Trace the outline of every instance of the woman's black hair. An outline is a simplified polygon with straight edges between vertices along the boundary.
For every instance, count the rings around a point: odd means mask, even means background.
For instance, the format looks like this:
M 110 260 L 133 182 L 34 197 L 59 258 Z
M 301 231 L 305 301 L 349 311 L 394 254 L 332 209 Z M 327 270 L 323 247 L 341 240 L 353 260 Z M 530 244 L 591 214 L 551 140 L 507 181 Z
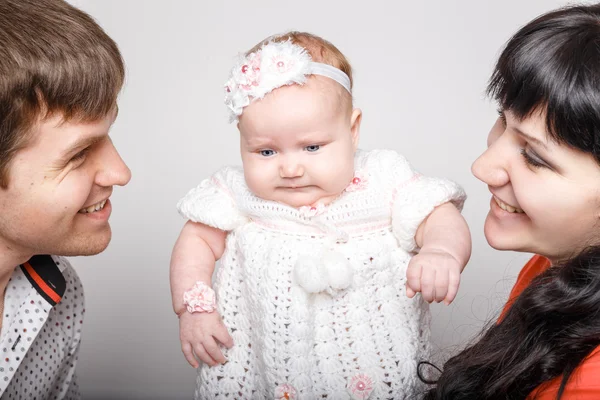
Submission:
M 446 362 L 434 387 L 425 393 L 425 400 L 502 399 L 524 399 L 537 387 L 556 378 L 561 382 L 557 399 L 562 397 L 566 385 L 576 368 L 600 343 L 600 246 L 588 248 L 558 265 L 554 265 L 535 279 L 514 301 L 500 322 L 491 324 L 476 342 Z M 552 139 L 592 155 L 600 164 L 600 4 L 569 7 L 550 12 L 535 19 L 522 28 L 511 38 L 500 56 L 488 87 L 488 94 L 498 102 L 501 109 L 510 111 L 520 120 L 539 112 L 545 115 L 547 131 Z
M 564 8 L 542 15 L 519 30 L 510 40 L 499 58 L 487 89 L 488 94 L 497 101 L 502 110 L 510 110 L 519 119 L 526 118 L 537 112 L 545 112 L 546 127 L 550 137 L 557 141 L 591 154 L 600 162 L 600 3 L 593 5 Z

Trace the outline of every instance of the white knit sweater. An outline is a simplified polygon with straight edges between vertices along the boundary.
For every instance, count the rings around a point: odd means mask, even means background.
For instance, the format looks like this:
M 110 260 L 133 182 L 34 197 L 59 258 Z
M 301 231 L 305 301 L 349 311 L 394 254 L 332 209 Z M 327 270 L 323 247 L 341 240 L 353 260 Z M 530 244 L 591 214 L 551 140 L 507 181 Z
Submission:
M 412 399 L 422 387 L 416 373 L 418 360 L 429 360 L 429 312 L 427 304 L 418 296 L 410 300 L 405 293 L 406 268 L 412 252 L 418 251 L 414 239 L 417 228 L 434 207 L 451 200 L 461 209 L 465 198 L 464 190 L 449 180 L 424 177 L 414 172 L 404 157 L 388 149 L 356 153 L 355 169 L 360 180 L 324 209 L 299 209 L 253 196 L 245 184 L 243 172 L 240 168 L 224 168 L 189 192 L 178 204 L 179 211 L 185 218 L 228 231 L 225 251 L 213 285 L 217 294 L 218 309 L 235 343 L 233 348 L 225 351 L 228 364 L 212 367 L 203 364 L 199 369 L 195 399 L 262 399 L 283 398 L 308 399 L 375 399 Z

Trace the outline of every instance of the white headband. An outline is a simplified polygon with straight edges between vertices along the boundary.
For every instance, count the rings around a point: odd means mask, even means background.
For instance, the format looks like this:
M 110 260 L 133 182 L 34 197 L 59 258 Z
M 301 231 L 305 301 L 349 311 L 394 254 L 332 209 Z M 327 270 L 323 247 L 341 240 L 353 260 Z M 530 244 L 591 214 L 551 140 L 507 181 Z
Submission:
M 241 57 L 232 69 L 230 77 L 225 86 L 225 103 L 230 110 L 230 122 L 237 121 L 238 116 L 242 114 L 244 108 L 256 99 L 260 99 L 273 90 L 286 85 L 299 84 L 305 83 L 308 75 L 318 75 L 330 78 L 339 83 L 351 94 L 350 79 L 344 72 L 328 64 L 313 62 L 307 51 L 303 47 L 293 44 L 290 40 L 283 42 L 269 42 L 253 53 Z

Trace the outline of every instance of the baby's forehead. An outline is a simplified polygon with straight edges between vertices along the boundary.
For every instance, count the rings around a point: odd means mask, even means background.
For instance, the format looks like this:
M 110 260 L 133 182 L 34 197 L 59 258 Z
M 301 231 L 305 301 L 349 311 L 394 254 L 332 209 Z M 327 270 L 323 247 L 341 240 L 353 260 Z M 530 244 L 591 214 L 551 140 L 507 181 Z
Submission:
M 311 144 L 329 142 L 333 137 L 332 133 L 326 129 L 309 129 L 305 130 L 301 127 L 295 126 L 291 126 L 287 129 L 277 130 L 268 130 L 270 129 L 242 132 L 241 133 L 242 144 L 248 147 L 255 148 L 270 147 L 304 146 Z
M 335 101 L 342 103 L 347 98 L 351 98 L 351 96 L 345 88 L 338 83 L 331 79 L 323 76 L 313 75 L 308 78 L 308 85 L 315 91 L 319 91 L 326 97 L 331 97 Z
M 335 89 L 319 82 L 311 82 L 303 86 L 295 85 L 280 88 L 270 93 L 260 100 L 256 100 L 246 107 L 240 117 L 238 126 L 243 137 L 248 140 L 259 140 L 259 138 L 269 138 L 274 140 L 286 137 L 302 141 L 305 135 L 314 140 L 320 135 L 332 130 L 332 126 L 337 126 L 346 116 L 341 96 Z
M 283 125 L 291 123 L 304 125 L 314 121 L 325 121 L 340 116 L 343 109 L 343 97 L 332 87 L 325 82 L 309 80 L 305 85 L 293 85 L 279 88 L 268 94 L 262 99 L 253 102 L 245 108 L 240 118 L 242 125 L 248 122 L 255 126 L 264 126 L 268 121 L 270 125 Z
M 305 83 L 301 85 L 297 84 L 278 88 L 265 96 L 263 104 L 274 107 L 291 106 L 309 108 L 313 108 L 321 114 L 336 114 L 352 106 L 351 96 L 343 87 L 334 81 L 326 77 L 313 75 L 309 77 Z

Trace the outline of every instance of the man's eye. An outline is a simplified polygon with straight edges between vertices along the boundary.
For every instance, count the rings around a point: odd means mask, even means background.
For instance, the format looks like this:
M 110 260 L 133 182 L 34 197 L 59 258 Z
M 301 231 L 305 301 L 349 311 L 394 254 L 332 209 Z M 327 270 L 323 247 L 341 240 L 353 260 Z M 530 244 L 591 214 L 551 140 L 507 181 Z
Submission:
M 77 162 L 81 161 L 85 159 L 89 151 L 89 147 L 88 147 L 79 152 L 71 158 L 70 162 Z

